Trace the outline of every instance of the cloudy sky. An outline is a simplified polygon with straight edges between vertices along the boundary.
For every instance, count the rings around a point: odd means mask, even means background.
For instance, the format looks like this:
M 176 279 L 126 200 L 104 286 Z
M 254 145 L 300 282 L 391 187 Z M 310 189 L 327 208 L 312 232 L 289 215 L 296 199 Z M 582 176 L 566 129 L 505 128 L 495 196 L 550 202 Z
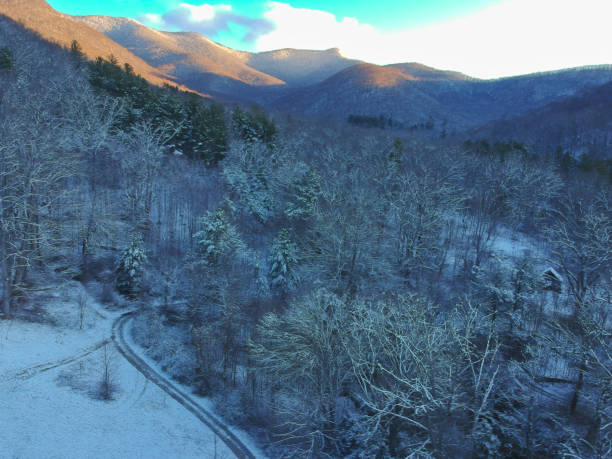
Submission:
M 489 78 L 586 65 L 612 64 L 612 0 L 288 0 L 284 1 L 224 0 L 220 3 L 203 3 L 199 0 L 47 0 L 55 9 L 70 14 L 98 14 L 130 17 L 150 26 L 169 31 L 198 31 L 216 41 L 233 48 L 251 51 L 264 51 L 282 48 L 323 49 L 338 47 L 344 56 L 379 64 L 414 61 L 444 69 L 458 70 L 476 77 Z

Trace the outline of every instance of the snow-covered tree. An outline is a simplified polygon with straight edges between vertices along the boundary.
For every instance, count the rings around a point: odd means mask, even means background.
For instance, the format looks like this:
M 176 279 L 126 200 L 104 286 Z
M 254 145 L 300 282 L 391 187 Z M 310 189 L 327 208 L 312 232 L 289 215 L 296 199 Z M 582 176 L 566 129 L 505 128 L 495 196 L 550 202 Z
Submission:
M 561 273 L 565 276 L 574 305 L 574 309 L 577 314 L 585 301 L 588 290 L 608 280 L 612 265 L 612 210 L 609 193 L 601 192 L 591 203 L 570 194 L 562 204 L 561 210 L 554 213 L 554 221 L 548 231 L 548 237 L 553 247 L 553 262 L 560 267 Z
M 322 193 L 321 188 L 321 177 L 316 169 L 310 169 L 304 174 L 294 186 L 294 194 L 292 199 L 288 204 L 285 210 L 285 214 L 289 217 L 294 218 L 305 218 L 313 216 L 317 211 L 319 199 Z
M 288 291 L 294 287 L 298 280 L 296 270 L 298 262 L 298 247 L 291 239 L 288 229 L 282 229 L 273 243 L 272 251 L 271 255 L 269 276 L 270 280 L 270 287 L 280 289 L 283 293 Z
M 6 32 L 13 27 L 4 24 L 0 34 L 0 43 L 8 45 L 12 53 L 1 58 L 8 48 L 0 53 L 0 60 L 9 58 L 13 69 L 9 71 L 0 69 L 0 306 L 3 315 L 10 315 L 14 302 L 28 291 L 28 274 L 35 265 L 41 266 L 46 255 L 69 244 L 62 231 L 67 220 L 61 219 L 59 209 L 66 210 L 68 206 L 64 200 L 70 187 L 68 179 L 78 174 L 76 133 L 73 121 L 66 114 L 70 107 L 78 105 L 77 94 L 89 91 L 85 81 L 72 66 L 63 66 L 61 55 L 41 49 L 22 36 L 20 31 Z
M 491 319 L 495 323 L 503 319 L 508 312 L 513 299 L 512 292 L 512 288 L 510 284 L 510 273 L 506 264 L 509 262 L 502 255 L 494 254 L 492 258 L 485 266 L 477 265 L 473 267 L 473 277 L 474 295 L 486 314 L 491 314 Z
M 269 145 L 272 145 L 277 136 L 277 129 L 274 123 L 268 117 L 264 111 L 260 109 L 256 109 L 246 112 L 238 107 L 233 110 L 232 119 L 233 130 L 244 140 L 248 142 L 254 142 L 259 141 Z
M 425 299 L 415 296 L 400 296 L 371 305 L 365 303 L 356 309 L 348 331 L 343 336 L 360 389 L 360 397 L 364 410 L 370 413 L 368 420 L 370 437 L 385 435 L 392 457 L 405 457 L 407 445 L 401 442 L 402 432 L 409 432 L 412 451 L 434 444 L 436 438 L 441 439 L 443 417 L 447 417 L 457 406 L 454 400 L 456 394 L 453 388 L 457 351 L 450 332 L 436 315 L 434 305 Z
M 260 223 L 265 223 L 275 215 L 275 207 L 279 204 L 275 202 L 271 189 L 273 180 L 272 175 L 272 159 L 263 146 L 242 143 L 238 142 L 233 144 L 228 154 L 227 163 L 223 173 L 232 191 L 236 195 L 246 214 L 252 216 Z
M 116 284 L 118 291 L 123 294 L 131 296 L 137 294 L 141 287 L 142 278 L 144 273 L 144 266 L 147 260 L 142 235 L 136 234 L 131 237 L 127 246 L 123 252 L 116 269 Z
M 158 175 L 160 171 L 164 150 L 176 134 L 176 130 L 169 125 L 156 127 L 150 122 L 139 122 L 131 127 L 130 131 L 121 135 L 125 149 L 121 157 L 122 167 L 125 177 L 127 188 L 125 195 L 127 199 L 130 218 L 133 220 L 133 224 L 141 229 L 146 234 L 150 226 L 150 216 L 154 201 Z
M 323 289 L 291 305 L 284 315 L 266 314 L 258 325 L 255 337 L 250 347 L 251 355 L 256 365 L 272 384 L 268 386 L 280 396 L 273 410 L 287 419 L 287 430 L 281 434 L 284 440 L 291 443 L 295 451 L 299 451 L 301 457 L 321 457 L 322 451 L 333 443 L 338 434 L 337 415 L 338 401 L 344 385 L 351 377 L 350 364 L 341 339 L 350 319 L 348 306 L 337 296 Z
M 242 241 L 236 228 L 231 222 L 225 210 L 218 207 L 215 211 L 208 212 L 200 220 L 202 230 L 198 231 L 194 236 L 197 246 L 198 261 L 203 263 L 211 267 L 217 266 L 221 261 L 222 257 L 229 255 L 242 246 Z

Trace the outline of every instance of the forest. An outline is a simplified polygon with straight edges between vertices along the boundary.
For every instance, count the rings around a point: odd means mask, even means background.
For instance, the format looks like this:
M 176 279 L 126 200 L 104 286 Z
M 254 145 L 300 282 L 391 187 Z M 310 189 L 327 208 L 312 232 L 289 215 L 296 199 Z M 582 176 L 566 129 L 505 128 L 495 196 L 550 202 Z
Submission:
M 433 138 L 408 129 L 366 129 L 377 118 L 319 122 L 252 107 L 218 103 L 170 87 L 154 88 L 111 55 L 87 63 L 75 41 L 69 50 L 46 42 L 6 19 L 0 17 L 0 319 L 18 321 L 41 279 L 77 279 L 109 308 L 138 307 L 133 336 L 172 378 L 211 398 L 224 420 L 249 432 L 269 457 L 343 458 L 580 457 L 606 458 L 612 456 L 611 176 L 608 162 L 570 157 L 559 151 L 532 151 L 520 142 L 490 143 L 483 139 Z

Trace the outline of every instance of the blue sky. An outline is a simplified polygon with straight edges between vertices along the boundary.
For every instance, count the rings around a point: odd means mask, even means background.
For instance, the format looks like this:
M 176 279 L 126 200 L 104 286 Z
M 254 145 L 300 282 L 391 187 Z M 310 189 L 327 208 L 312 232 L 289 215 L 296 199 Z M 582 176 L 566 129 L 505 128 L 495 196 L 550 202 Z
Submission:
M 268 1 L 222 0 L 218 2 L 197 0 L 47 0 L 56 9 L 67 14 L 98 14 L 130 17 L 150 26 L 169 31 L 187 30 L 200 32 L 212 39 L 233 48 L 251 51 L 264 51 L 287 47 L 313 49 L 339 48 L 343 55 L 379 64 L 416 61 L 439 68 L 458 70 L 477 77 L 490 78 L 583 65 L 612 64 L 612 28 L 608 25 L 612 12 L 612 0 L 290 0 Z
M 476 11 L 485 6 L 502 2 L 504 0 L 383 0 L 379 1 L 321 0 L 297 0 L 288 2 L 294 7 L 328 11 L 338 18 L 351 17 L 388 31 L 397 31 L 410 26 L 417 26 L 455 17 L 464 14 Z M 207 2 L 171 0 L 86 0 L 49 0 L 50 4 L 57 10 L 70 14 L 102 14 L 116 16 L 134 17 L 147 13 L 162 14 L 185 3 L 200 5 Z M 261 16 L 265 9 L 266 1 L 238 0 L 240 1 L 225 0 L 217 3 L 231 4 L 234 11 L 251 17 Z M 208 3 L 214 5 L 215 1 Z

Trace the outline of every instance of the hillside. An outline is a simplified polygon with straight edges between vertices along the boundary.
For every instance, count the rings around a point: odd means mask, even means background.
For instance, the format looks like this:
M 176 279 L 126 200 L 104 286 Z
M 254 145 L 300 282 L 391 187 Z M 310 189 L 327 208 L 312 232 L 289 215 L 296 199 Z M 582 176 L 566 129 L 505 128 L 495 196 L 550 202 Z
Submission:
M 517 139 L 524 142 L 540 152 L 553 152 L 560 148 L 578 158 L 584 153 L 593 157 L 612 158 L 612 82 L 603 85 L 585 89 L 577 94 L 552 103 L 521 116 L 506 120 L 496 121 L 473 132 L 473 137 L 497 140 Z
M 432 116 L 438 119 L 445 119 L 449 116 L 447 109 L 415 84 L 418 79 L 396 67 L 382 67 L 371 64 L 358 64 L 342 71 L 318 84 L 296 90 L 273 103 L 275 108 L 313 116 L 336 117 L 345 118 L 351 114 L 377 116 L 382 114 L 405 123 L 414 124 L 427 122 Z M 452 120 L 458 123 L 464 121 L 460 118 Z
M 581 68 L 490 80 L 479 80 L 458 72 L 437 69 L 413 62 L 381 66 L 344 58 L 336 48 L 322 51 L 287 49 L 256 53 L 233 50 L 194 32 L 164 32 L 151 28 L 131 19 L 102 16 L 73 17 L 59 13 L 42 0 L 36 0 L 27 3 L 15 0 L 0 0 L 0 12 L 34 30 L 44 38 L 67 46 L 76 38 L 89 58 L 113 54 L 120 63 L 129 62 L 137 72 L 154 84 L 172 83 L 214 97 L 219 101 L 256 103 L 278 110 L 314 117 L 345 119 L 351 115 L 389 118 L 406 127 L 431 126 L 436 133 L 450 133 L 475 128 L 494 121 L 513 119 L 573 95 L 586 88 L 612 82 L 612 67 L 606 66 Z
M 77 40 L 81 46 L 84 53 L 90 60 L 100 56 L 107 57 L 112 54 L 121 64 L 130 63 L 136 72 L 152 83 L 160 86 L 166 84 L 177 85 L 177 80 L 159 69 L 153 67 L 143 60 L 101 33 L 79 22 L 74 21 L 70 16 L 58 12 L 52 8 L 43 0 L 0 0 L 0 14 L 20 23 L 27 28 L 37 33 L 45 40 L 55 42 L 68 48 L 73 40 Z
M 390 67 L 399 69 L 413 78 L 420 81 L 472 81 L 476 79 L 462 73 L 454 71 L 441 70 L 418 63 L 414 62 L 409 63 L 405 63 L 391 64 L 386 67 Z
M 198 33 L 182 32 L 162 32 L 145 26 L 131 19 L 102 16 L 75 16 L 74 19 L 83 23 L 108 37 L 159 70 L 172 76 L 195 90 L 206 92 L 230 93 L 243 90 L 249 86 L 256 87 L 263 86 L 284 85 L 283 81 L 254 69 L 245 64 L 241 52 L 220 45 Z
M 570 69 L 561 71 L 490 80 L 476 80 L 456 72 L 446 72 L 416 64 L 396 64 L 388 66 L 378 66 L 371 64 L 359 64 L 344 70 L 322 82 L 293 92 L 282 97 L 273 104 L 276 108 L 316 116 L 328 116 L 345 118 L 350 114 L 374 116 L 383 115 L 408 124 L 419 123 L 432 119 L 439 128 L 463 129 L 478 126 L 491 121 L 518 116 L 545 105 L 572 95 L 585 88 L 603 84 L 612 80 L 612 66 Z

